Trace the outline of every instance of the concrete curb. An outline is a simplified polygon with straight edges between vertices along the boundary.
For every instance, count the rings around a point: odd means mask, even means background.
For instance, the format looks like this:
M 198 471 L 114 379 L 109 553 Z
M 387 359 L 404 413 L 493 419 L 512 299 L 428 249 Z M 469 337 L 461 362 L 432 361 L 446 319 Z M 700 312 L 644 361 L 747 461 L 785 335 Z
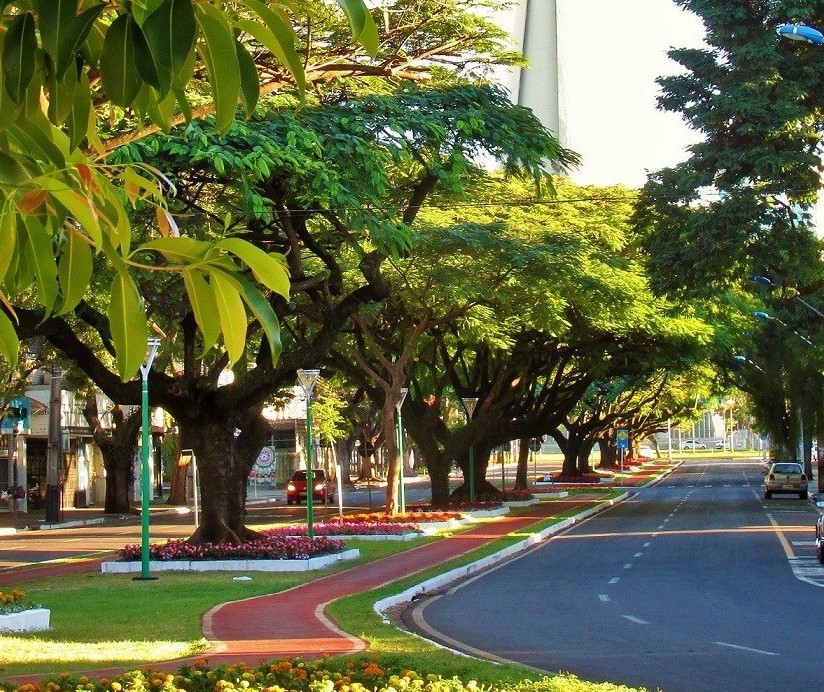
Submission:
M 469 576 L 506 559 L 543 541 L 548 537 L 558 533 L 583 520 L 593 515 L 610 508 L 629 497 L 630 493 L 626 492 L 618 497 L 581 512 L 530 536 L 524 540 L 486 557 L 464 566 L 454 569 L 432 578 L 424 581 L 397 594 L 378 600 L 373 607 L 378 616 L 384 617 L 384 612 L 388 609 L 413 600 L 458 580 Z

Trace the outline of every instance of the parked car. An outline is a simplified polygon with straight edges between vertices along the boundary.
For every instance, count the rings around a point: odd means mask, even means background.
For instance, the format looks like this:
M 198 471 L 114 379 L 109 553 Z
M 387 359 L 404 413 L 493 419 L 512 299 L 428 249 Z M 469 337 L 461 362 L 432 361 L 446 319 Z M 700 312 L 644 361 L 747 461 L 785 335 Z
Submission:
M 764 499 L 770 499 L 774 493 L 797 493 L 801 499 L 806 499 L 808 495 L 808 479 L 801 464 L 793 461 L 779 461 L 771 464 L 764 478 Z
M 314 491 L 313 492 L 313 501 L 318 502 L 329 503 L 334 502 L 335 487 L 331 480 L 323 469 L 312 469 Z M 288 505 L 306 500 L 307 496 L 307 470 L 296 470 L 287 485 L 286 499 Z
M 682 449 L 699 449 L 703 450 L 706 449 L 706 444 L 702 442 L 691 439 L 684 439 L 682 445 Z
M 717 450 L 721 450 L 725 449 L 726 446 L 725 441 L 721 440 L 714 442 L 714 448 Z
M 820 564 L 824 564 L 824 515 L 820 515 L 816 523 L 816 551 L 818 560 Z
M 655 451 L 650 445 L 644 444 L 639 447 L 638 454 L 638 458 L 643 459 L 650 460 L 655 458 Z

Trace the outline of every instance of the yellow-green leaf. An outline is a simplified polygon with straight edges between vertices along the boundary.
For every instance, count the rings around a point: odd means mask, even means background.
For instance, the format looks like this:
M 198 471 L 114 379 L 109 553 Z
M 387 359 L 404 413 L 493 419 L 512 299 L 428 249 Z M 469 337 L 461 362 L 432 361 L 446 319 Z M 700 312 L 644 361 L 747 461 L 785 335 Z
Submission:
M 220 334 L 220 322 L 214 295 L 208 283 L 200 272 L 183 268 L 182 273 L 185 286 L 196 321 L 201 330 L 203 337 L 203 353 L 207 351 L 215 345 Z
M 272 255 L 244 240 L 237 238 L 226 238 L 219 241 L 216 246 L 233 254 L 243 261 L 253 272 L 257 280 L 271 290 L 288 299 L 290 285 L 288 272 L 284 257 L 280 255 Z
M 255 12 L 263 21 L 265 26 L 253 21 L 241 20 L 237 22 L 238 26 L 252 36 L 269 50 L 292 74 L 301 90 L 304 91 L 306 84 L 302 61 L 295 48 L 295 36 L 292 28 L 275 12 L 257 0 L 245 0 L 247 6 Z
M 66 313 L 74 309 L 83 297 L 91 279 L 93 267 L 91 250 L 88 244 L 71 232 L 58 262 L 58 275 L 62 289 L 63 301 L 59 314 Z
M 60 186 L 50 189 L 50 193 L 83 228 L 96 246 L 100 245 L 102 241 L 102 234 L 96 209 L 89 198 L 69 188 Z
M 135 252 L 142 250 L 151 250 L 158 251 L 171 261 L 189 263 L 201 262 L 212 247 L 212 243 L 185 236 L 177 237 L 158 238 L 147 242 L 136 248 Z
M 261 326 L 270 345 L 273 365 L 276 365 L 282 350 L 282 345 L 279 321 L 274 311 L 263 295 L 253 284 L 243 277 L 236 277 L 243 291 L 243 299 Z
M 373 18 L 363 0 L 337 0 L 337 1 L 349 18 L 353 38 L 361 43 L 373 58 L 377 53 L 379 42 L 377 28 Z
M 202 33 L 202 39 L 198 44 L 198 50 L 206 65 L 216 110 L 215 117 L 215 129 L 220 133 L 226 133 L 233 123 L 240 95 L 241 83 L 233 33 L 224 15 L 215 7 L 207 3 L 200 3 L 195 7 L 197 21 Z
M 108 315 L 116 356 L 117 371 L 124 382 L 132 379 L 144 361 L 147 351 L 148 326 L 141 298 L 131 277 L 126 271 L 122 269 L 116 272 L 112 286 L 108 311 Z
M 0 216 L 0 248 L 2 248 L 2 252 L 0 252 L 0 283 L 1 285 L 10 266 L 14 252 L 17 237 L 16 216 L 14 213 L 8 210 L 4 210 Z
M 237 281 L 224 272 L 209 266 L 210 285 L 214 295 L 218 311 L 224 341 L 231 363 L 237 362 L 243 355 L 245 348 L 247 325 L 246 313 Z
M 13 370 L 17 364 L 19 349 L 19 341 L 12 322 L 4 312 L 0 310 L 0 355 L 4 355 L 8 362 L 10 370 Z
M 124 13 L 115 19 L 107 30 L 100 62 L 100 70 L 102 83 L 113 104 L 125 107 L 130 106 L 141 88 L 141 80 L 137 73 L 135 63 L 135 45 L 134 30 L 139 29 L 129 13 Z
M 33 270 L 40 292 L 40 301 L 46 311 L 50 312 L 58 296 L 57 267 L 53 250 L 51 237 L 43 225 L 36 217 L 29 216 L 24 219 L 25 235 L 24 251 Z

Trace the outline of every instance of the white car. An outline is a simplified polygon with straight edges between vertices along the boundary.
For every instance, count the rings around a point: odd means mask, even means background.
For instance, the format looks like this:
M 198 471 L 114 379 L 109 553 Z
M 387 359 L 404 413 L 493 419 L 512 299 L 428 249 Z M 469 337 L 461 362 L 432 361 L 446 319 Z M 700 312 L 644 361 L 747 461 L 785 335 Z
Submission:
M 690 449 L 694 450 L 699 449 L 704 450 L 707 448 L 705 443 L 691 439 L 685 439 L 682 444 L 682 449 Z
M 638 454 L 639 459 L 645 459 L 650 460 L 655 458 L 655 452 L 653 448 L 649 445 L 644 444 L 639 447 Z

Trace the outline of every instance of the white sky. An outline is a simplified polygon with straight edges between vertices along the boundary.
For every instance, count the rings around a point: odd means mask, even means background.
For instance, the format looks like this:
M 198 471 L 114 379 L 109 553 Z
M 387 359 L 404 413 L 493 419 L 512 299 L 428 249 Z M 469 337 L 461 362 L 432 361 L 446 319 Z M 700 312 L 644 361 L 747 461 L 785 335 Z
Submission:
M 619 183 L 635 187 L 643 185 L 646 173 L 686 159 L 685 147 L 698 140 L 698 135 L 687 127 L 679 115 L 658 110 L 655 99 L 660 90 L 654 80 L 658 76 L 676 74 L 680 67 L 665 55 L 671 47 L 701 47 L 704 31 L 698 17 L 679 8 L 670 0 L 559 0 L 559 48 L 562 91 L 561 115 L 565 144 L 583 157 L 582 167 L 570 176 L 578 183 L 605 185 Z

